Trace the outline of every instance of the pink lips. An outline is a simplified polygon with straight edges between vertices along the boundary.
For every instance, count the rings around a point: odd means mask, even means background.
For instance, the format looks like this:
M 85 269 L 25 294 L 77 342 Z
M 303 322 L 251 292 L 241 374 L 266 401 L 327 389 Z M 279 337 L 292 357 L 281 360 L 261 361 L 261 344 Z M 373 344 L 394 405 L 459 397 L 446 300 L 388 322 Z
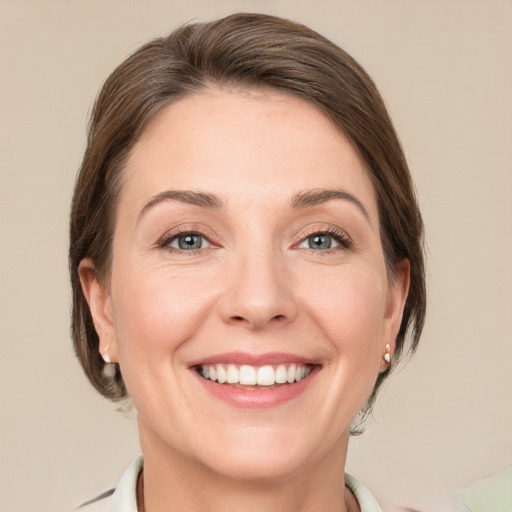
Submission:
M 321 368 L 317 361 L 291 354 L 282 353 L 251 354 L 239 352 L 220 354 L 191 362 L 188 366 L 205 390 L 215 397 L 237 407 L 246 408 L 271 408 L 287 403 L 302 394 L 313 381 Z M 279 384 L 271 387 L 251 386 L 242 387 L 229 384 L 221 384 L 204 378 L 196 371 L 200 366 L 205 365 L 223 364 L 244 365 L 259 367 L 267 365 L 292 364 L 313 365 L 311 373 L 305 379 L 289 384 Z
M 318 361 L 287 353 L 278 353 L 252 354 L 241 352 L 231 352 L 229 353 L 219 354 L 195 361 L 192 362 L 187 366 L 192 367 L 202 365 L 222 363 L 231 364 L 259 366 L 270 365 L 293 363 L 297 363 L 313 365 L 319 364 Z

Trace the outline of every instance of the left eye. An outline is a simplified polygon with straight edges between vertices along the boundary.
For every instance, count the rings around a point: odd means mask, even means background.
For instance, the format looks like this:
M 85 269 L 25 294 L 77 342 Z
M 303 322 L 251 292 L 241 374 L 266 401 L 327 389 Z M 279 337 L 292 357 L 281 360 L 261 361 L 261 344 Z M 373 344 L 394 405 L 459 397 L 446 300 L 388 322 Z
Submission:
M 206 238 L 202 235 L 193 233 L 187 233 L 178 235 L 167 241 L 165 245 L 173 249 L 177 249 L 185 251 L 198 250 L 210 245 Z
M 300 243 L 298 247 L 301 248 L 313 249 L 314 250 L 323 251 L 338 247 L 344 245 L 342 240 L 338 240 L 337 236 L 326 233 L 318 233 L 309 236 Z

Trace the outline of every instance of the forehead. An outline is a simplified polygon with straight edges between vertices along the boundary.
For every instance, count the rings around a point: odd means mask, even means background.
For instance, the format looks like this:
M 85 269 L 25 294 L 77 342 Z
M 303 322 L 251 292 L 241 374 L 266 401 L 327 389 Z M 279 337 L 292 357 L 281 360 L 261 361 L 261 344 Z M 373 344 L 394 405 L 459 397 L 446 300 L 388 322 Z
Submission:
M 167 189 L 207 190 L 231 200 L 230 193 L 247 201 L 253 198 L 289 196 L 294 191 L 319 188 L 342 188 L 359 195 L 363 195 L 370 213 L 377 214 L 373 187 L 361 160 L 349 141 L 317 107 L 295 96 L 273 91 L 237 90 L 208 90 L 201 93 L 192 94 L 169 105 L 149 124 L 133 149 L 124 172 L 121 200 L 136 200 L 135 195 L 142 201 Z

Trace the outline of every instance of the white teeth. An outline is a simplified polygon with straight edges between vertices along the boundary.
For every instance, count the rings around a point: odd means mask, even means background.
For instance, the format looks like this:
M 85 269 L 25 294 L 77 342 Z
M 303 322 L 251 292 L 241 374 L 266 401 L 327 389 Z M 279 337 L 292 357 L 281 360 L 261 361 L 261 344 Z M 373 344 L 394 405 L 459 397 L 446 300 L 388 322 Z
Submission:
M 263 366 L 258 369 L 257 374 L 257 385 L 268 386 L 275 384 L 275 374 L 274 369 L 270 366 Z
M 239 382 L 239 372 L 236 366 L 235 366 L 231 364 L 227 366 L 227 383 L 231 384 L 235 384 Z
M 216 366 L 217 380 L 218 382 L 222 384 L 226 382 L 227 380 L 227 373 L 223 366 L 219 364 Z
M 287 370 L 285 366 L 283 365 L 279 365 L 275 373 L 275 382 L 279 384 L 286 383 L 287 381 Z
M 221 364 L 203 365 L 199 368 L 199 373 L 206 379 L 217 382 L 221 384 L 238 384 L 252 386 L 256 385 L 263 386 L 272 386 L 276 384 L 294 383 L 303 380 L 311 371 L 311 367 L 299 364 L 292 364 L 288 365 L 282 364 L 275 367 L 268 365 L 260 367 L 255 367 L 248 365 L 243 365 L 239 367 L 233 364 L 225 365 Z
M 256 385 L 256 371 L 254 367 L 246 365 L 240 366 L 240 376 L 239 380 L 240 384 L 245 385 Z
M 297 365 L 293 364 L 288 368 L 287 373 L 287 379 L 288 383 L 292 383 L 295 381 L 296 371 L 296 366 Z

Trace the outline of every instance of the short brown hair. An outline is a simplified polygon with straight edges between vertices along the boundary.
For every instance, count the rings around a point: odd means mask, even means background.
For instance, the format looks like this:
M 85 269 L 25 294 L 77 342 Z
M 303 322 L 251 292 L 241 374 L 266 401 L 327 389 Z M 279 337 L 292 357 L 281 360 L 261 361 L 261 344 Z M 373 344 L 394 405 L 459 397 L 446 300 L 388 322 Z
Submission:
M 87 148 L 76 182 L 71 211 L 69 264 L 73 294 L 72 335 L 76 353 L 88 378 L 100 393 L 113 400 L 126 398 L 126 390 L 118 364 L 113 375 L 103 371 L 104 363 L 98 351 L 98 338 L 79 280 L 78 267 L 83 258 L 92 258 L 99 280 L 108 279 L 116 207 L 123 167 L 132 148 L 149 122 L 169 103 L 189 94 L 211 87 L 267 88 L 295 95 L 319 108 L 351 142 L 363 161 L 376 191 L 379 213 L 382 244 L 389 274 L 392 279 L 399 262 L 406 258 L 411 262 L 410 286 L 401 326 L 396 341 L 395 362 L 403 352 L 406 336 L 409 331 L 411 352 L 416 349 L 424 322 L 426 301 L 422 239 L 423 227 L 408 168 L 402 149 L 382 99 L 373 81 L 357 62 L 341 48 L 305 26 L 272 16 L 240 13 L 216 21 L 182 26 L 166 37 L 154 39 L 129 56 L 107 79 L 95 103 L 89 128 Z M 367 405 L 369 410 L 381 383 L 389 372 L 379 375 Z

